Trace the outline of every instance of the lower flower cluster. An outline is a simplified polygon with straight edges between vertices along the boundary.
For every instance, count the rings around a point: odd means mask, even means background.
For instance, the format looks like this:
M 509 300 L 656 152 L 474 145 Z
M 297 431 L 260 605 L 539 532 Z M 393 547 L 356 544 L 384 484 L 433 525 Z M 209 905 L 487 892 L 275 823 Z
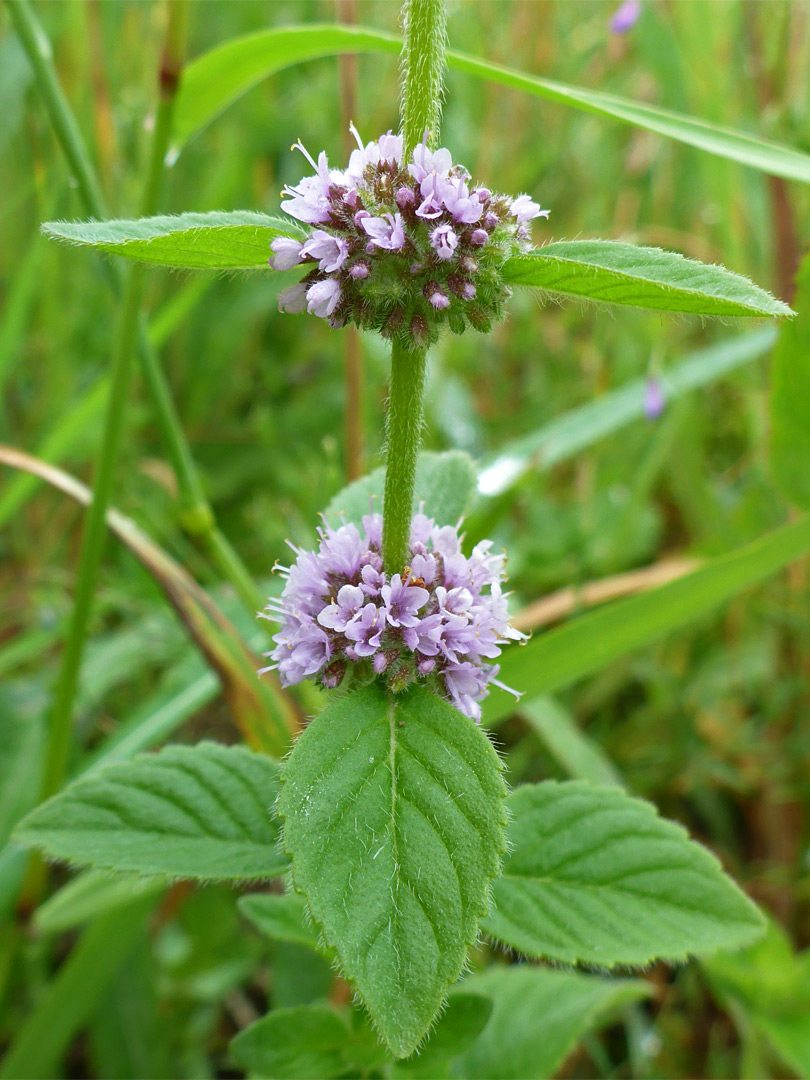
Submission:
M 386 575 L 381 558 L 382 517 L 373 513 L 362 518 L 362 531 L 353 524 L 319 529 L 320 543 L 317 552 L 295 549 L 297 557 L 292 566 L 279 568 L 287 579 L 280 599 L 271 599 L 262 617 L 281 622 L 282 628 L 274 637 L 277 646 L 268 655 L 273 662 L 262 671 L 277 670 L 284 687 L 312 677 L 329 690 L 340 685 L 351 666 L 363 677 L 383 679 L 390 691 L 399 692 L 414 680 L 433 680 L 459 710 L 477 720 L 490 683 L 510 690 L 497 680 L 498 666 L 486 662 L 497 657 L 506 641 L 526 638 L 510 626 L 505 595 L 502 591 L 505 555 L 491 553 L 492 541 L 479 542 L 468 557 L 463 554 L 457 527 L 439 525 L 420 512 L 412 520 L 409 563 L 400 574 Z

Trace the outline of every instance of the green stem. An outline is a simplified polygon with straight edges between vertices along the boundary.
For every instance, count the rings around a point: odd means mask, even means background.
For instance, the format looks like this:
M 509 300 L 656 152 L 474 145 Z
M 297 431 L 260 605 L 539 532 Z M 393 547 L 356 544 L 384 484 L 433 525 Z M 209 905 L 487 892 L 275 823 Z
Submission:
M 387 450 L 384 498 L 383 561 L 388 574 L 402 573 L 408 557 L 417 460 L 422 434 L 426 354 L 424 350 L 409 350 L 394 338 L 392 342 L 391 372 L 387 421 Z M 422 140 L 427 130 L 432 145 L 438 141 L 446 47 L 446 21 L 445 0 L 404 0 L 403 17 L 405 32 L 402 61 L 401 111 L 405 158 Z
M 253 613 L 263 605 L 263 599 L 238 555 L 217 527 L 166 381 L 158 356 L 148 339 L 142 318 L 138 328 L 138 357 L 143 378 L 152 403 L 164 447 L 177 479 L 181 526 L 188 534 L 196 537 L 225 578 L 232 583 L 245 607 Z M 51 47 L 27 0 L 6 0 L 7 7 L 35 73 L 38 85 L 55 132 L 77 181 L 78 192 L 88 214 L 100 220 L 109 216 L 96 175 L 71 108 L 62 90 L 53 65 Z M 168 32 L 161 64 L 161 95 L 156 118 L 155 140 L 169 142 L 174 93 L 181 74 L 182 51 L 179 47 L 184 33 L 187 5 L 181 1 L 178 11 Z M 149 187 L 143 202 L 157 208 L 164 170 L 163 159 L 153 156 L 150 168 Z M 111 284 L 120 292 L 125 274 L 117 264 L 106 263 Z
M 438 145 L 442 105 L 443 83 L 447 42 L 445 0 L 406 0 L 403 9 L 403 20 L 405 33 L 402 61 L 401 113 L 405 156 L 407 160 L 414 147 L 421 143 L 427 131 L 430 145 Z
M 391 575 L 402 572 L 408 557 L 417 458 L 421 441 L 423 396 L 426 366 L 426 351 L 409 351 L 395 340 L 392 344 L 391 373 L 387 422 L 387 451 L 384 496 L 383 561 L 387 572 Z
M 42 797 L 47 798 L 61 787 L 66 773 L 72 726 L 72 715 L 97 577 L 107 530 L 106 515 L 110 503 L 121 439 L 138 328 L 145 268 L 135 264 L 124 271 L 123 293 L 113 352 L 110 388 L 93 490 L 93 498 L 88 511 L 80 558 L 73 608 L 55 690 L 43 776 Z M 161 103 L 152 141 L 142 206 L 144 216 L 154 213 L 160 193 L 163 163 L 168 147 L 173 99 L 166 101 L 161 78 Z M 184 40 L 188 0 L 169 0 L 165 60 L 167 52 L 176 58 Z M 14 6 L 24 10 L 16 1 Z

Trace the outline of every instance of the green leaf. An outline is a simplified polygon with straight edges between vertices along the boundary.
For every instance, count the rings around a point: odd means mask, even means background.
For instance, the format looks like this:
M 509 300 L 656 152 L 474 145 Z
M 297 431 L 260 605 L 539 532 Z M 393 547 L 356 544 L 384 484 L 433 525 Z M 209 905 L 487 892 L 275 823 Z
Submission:
M 603 607 L 550 632 L 536 636 L 524 646 L 510 646 L 502 655 L 500 679 L 509 685 L 533 695 L 553 692 L 603 668 L 629 652 L 649 645 L 670 631 L 712 611 L 715 607 L 792 562 L 810 548 L 810 517 L 804 517 L 769 533 L 732 553 L 711 560 L 694 572 L 665 585 Z M 484 704 L 484 720 L 491 725 L 515 711 L 515 706 L 500 695 L 491 695 Z
M 168 883 L 160 877 L 143 878 L 134 874 L 112 873 L 108 871 L 87 870 L 74 877 L 37 908 L 32 921 L 34 927 L 39 933 L 48 934 L 60 933 L 83 925 L 100 915 L 130 903 L 136 896 L 156 897 L 166 889 Z
M 797 291 L 794 303 L 799 317 L 781 327 L 779 339 L 774 351 L 771 372 L 770 418 L 771 422 L 771 460 L 776 481 L 784 494 L 797 508 L 810 509 L 810 367 L 810 255 L 804 259 L 797 278 Z
M 513 1080 L 516 1076 L 528 1080 L 544 1080 L 553 1075 L 580 1039 L 610 1014 L 649 995 L 652 988 L 640 980 L 610 979 L 520 964 L 509 966 L 497 965 L 464 981 L 465 989 L 483 992 L 492 997 L 495 1005 L 489 1022 L 470 1050 L 453 1062 L 452 1074 L 465 1080 Z
M 256 893 L 242 897 L 238 902 L 238 906 L 243 915 L 268 937 L 275 940 L 291 942 L 312 948 L 316 948 L 318 944 L 318 933 L 307 918 L 304 898 L 295 893 L 285 895 Z
M 49 237 L 158 266 L 178 268 L 242 270 L 258 269 L 269 271 L 270 243 L 275 237 L 292 235 L 297 231 L 292 224 L 280 219 L 249 211 L 188 213 L 175 216 L 161 216 L 131 220 L 113 220 L 101 222 L 51 222 L 43 224 L 42 231 Z
M 268 757 L 240 747 L 228 747 L 206 741 L 193 747 L 171 746 L 155 754 L 139 756 L 129 762 L 113 764 L 76 781 L 28 815 L 16 829 L 15 840 L 42 849 L 47 855 L 82 865 L 179 878 L 214 880 L 271 878 L 285 872 L 287 862 L 277 847 L 277 826 L 270 813 L 278 792 L 278 766 Z
M 185 69 L 175 111 L 175 139 L 178 148 L 209 123 L 241 95 L 278 70 L 306 60 L 349 52 L 381 52 L 398 55 L 402 44 L 399 36 L 371 29 L 332 24 L 277 28 L 233 39 L 192 61 Z M 733 160 L 766 173 L 806 183 L 810 182 L 810 156 L 761 138 L 668 110 L 590 89 L 568 86 L 454 50 L 448 50 L 447 59 L 450 68 L 587 112 L 624 122 L 724 158 Z
M 790 315 L 791 309 L 745 278 L 722 267 L 703 263 L 661 249 L 605 240 L 558 241 L 508 259 L 503 269 L 503 277 L 508 284 L 537 287 L 550 292 L 599 302 L 710 316 L 745 316 L 772 317 Z
M 272 1077 L 276 1080 L 308 1080 L 316 1076 L 327 1080 L 346 1071 L 347 1062 L 343 1052 L 350 1040 L 350 1033 L 346 1024 L 335 1011 L 326 1006 L 312 1005 L 275 1010 L 242 1031 L 230 1043 L 230 1053 L 236 1063 L 254 1076 Z
M 8 702 L 0 701 L 4 711 L 0 729 L 0 849 L 4 846 L 14 826 L 35 802 L 40 778 L 42 742 L 42 726 L 39 715 L 30 715 L 24 709 L 17 710 L 10 707 Z
M 396 1065 L 394 1076 L 420 1077 L 431 1080 L 448 1075 L 447 1065 L 450 1060 L 469 1049 L 488 1022 L 493 1010 L 493 1001 L 488 995 L 468 991 L 465 984 L 461 984 L 461 988 L 453 990 L 449 996 L 447 1005 L 426 1043 L 410 1058 Z
M 538 430 L 502 446 L 497 453 L 483 462 L 479 470 L 478 491 L 484 496 L 497 495 L 507 490 L 529 470 L 546 471 L 644 415 L 646 378 L 633 380 L 556 418 Z M 689 391 L 706 385 L 742 365 L 766 355 L 777 339 L 777 330 L 770 325 L 695 352 L 660 373 L 659 380 L 665 400 L 670 403 Z M 795 323 L 782 327 L 783 332 L 789 330 Z
M 529 726 L 542 740 L 554 758 L 572 778 L 598 785 L 623 787 L 622 781 L 615 767 L 594 741 L 582 733 L 571 715 L 554 698 L 534 698 L 519 704 L 519 711 Z
M 417 465 L 414 502 L 415 511 L 422 503 L 424 513 L 440 524 L 454 524 L 469 508 L 474 494 L 476 482 L 476 471 L 470 456 L 462 451 L 452 450 L 439 453 L 428 451 L 420 453 Z M 380 468 L 348 485 L 331 500 L 324 513 L 334 526 L 342 519 L 359 524 L 363 516 L 372 511 L 382 513 L 385 470 Z
M 631 797 L 616 788 L 597 787 L 582 781 L 548 782 L 521 787 L 509 797 L 511 846 L 502 875 L 493 885 L 494 909 L 481 925 L 488 934 L 527 955 L 571 964 L 644 965 L 657 958 L 678 960 L 748 943 L 764 932 L 765 921 L 756 907 L 725 874 L 714 856 L 689 838 L 682 826 L 659 818 L 654 805 Z
M 306 895 L 310 912 L 322 928 L 326 943 L 337 951 L 344 973 L 355 985 L 384 1041 L 398 1058 L 415 1051 L 441 1007 L 449 986 L 457 979 L 487 907 L 490 881 L 498 873 L 504 844 L 504 787 L 499 759 L 485 734 L 452 706 L 419 686 L 391 699 L 373 685 L 338 700 L 313 720 L 298 738 L 285 768 L 279 805 L 285 850 L 291 855 L 294 886 Z

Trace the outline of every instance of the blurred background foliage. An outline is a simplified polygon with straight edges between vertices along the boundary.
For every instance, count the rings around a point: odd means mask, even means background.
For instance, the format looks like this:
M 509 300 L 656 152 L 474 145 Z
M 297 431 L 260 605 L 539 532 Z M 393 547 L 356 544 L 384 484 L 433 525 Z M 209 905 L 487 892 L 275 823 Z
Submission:
M 775 917 L 797 950 L 810 945 L 810 664 L 807 568 L 804 560 L 657 645 L 638 651 L 559 695 L 559 706 L 611 760 L 628 787 L 691 828 Z M 784 521 L 789 511 L 774 485 L 768 462 L 768 360 L 756 359 L 706 388 L 667 403 L 659 419 L 636 421 L 549 470 L 530 470 L 508 494 L 481 502 L 468 523 L 471 540 L 487 534 L 508 549 L 516 609 L 558 589 L 687 554 L 701 556 L 734 549 Z M 288 539 L 307 545 L 321 510 L 346 481 L 344 336 L 307 317 L 279 316 L 267 277 L 199 277 L 154 270 L 146 302 L 172 392 L 221 527 L 263 586 Z M 442 140 L 482 183 L 507 192 L 525 191 L 552 210 L 534 240 L 602 236 L 664 246 L 742 272 L 790 302 L 795 268 L 810 236 L 810 191 L 633 128 L 449 72 Z M 665 106 L 810 151 L 810 4 L 649 0 L 627 34 L 611 33 L 612 5 L 588 0 L 450 0 L 451 45 L 553 79 Z M 0 24 L 0 441 L 50 458 L 90 484 L 115 308 L 99 258 L 39 238 L 41 220 L 85 217 L 20 46 L 7 21 Z M 299 945 L 268 945 L 240 919 L 230 890 L 209 888 L 167 898 L 131 948 L 67 1062 L 74 1076 L 224 1076 L 226 1038 L 272 1003 L 299 1004 L 328 994 L 332 974 Z M 743 328 L 631 311 L 540 304 L 521 290 L 493 335 L 445 339 L 431 356 L 425 446 L 462 449 L 478 458 L 633 379 L 660 374 L 694 350 L 736 335 Z M 108 544 L 80 692 L 78 755 L 149 723 L 178 740 L 237 739 L 227 706 L 154 582 L 122 546 Z M 798 963 L 798 998 L 810 996 L 810 966 L 776 936 L 773 953 L 733 964 L 654 971 L 657 1002 L 586 1042 L 566 1066 L 567 1076 L 790 1076 L 799 1058 L 784 1054 L 755 1019 L 756 964 Z M 283 71 L 248 93 L 188 145 L 169 173 L 165 211 L 249 208 L 275 213 L 281 187 L 302 175 L 303 160 L 289 149 L 296 138 L 339 163 L 348 149 L 338 61 L 325 58 Z M 24 724 L 34 762 L 39 728 L 56 672 L 60 628 L 70 609 L 82 514 L 64 495 L 4 469 L 0 478 L 0 742 Z M 117 217 L 135 214 L 164 13 L 157 3 L 41 0 L 34 6 L 54 46 L 56 65 L 96 161 L 105 195 Z M 209 587 L 250 637 L 257 634 L 177 524 L 172 476 L 141 384 L 135 381 L 114 502 Z M 212 0 L 192 7 L 190 57 L 234 36 L 276 25 L 354 17 L 360 24 L 397 31 L 398 3 Z M 0 939 L 0 1045 L 8 1039 L 71 938 L 30 935 L 13 947 Z M 397 58 L 358 56 L 354 120 L 367 138 L 397 126 Z M 363 337 L 362 442 L 365 469 L 380 463 L 388 357 L 382 341 Z M 500 730 L 514 782 L 568 775 L 535 726 L 516 716 Z

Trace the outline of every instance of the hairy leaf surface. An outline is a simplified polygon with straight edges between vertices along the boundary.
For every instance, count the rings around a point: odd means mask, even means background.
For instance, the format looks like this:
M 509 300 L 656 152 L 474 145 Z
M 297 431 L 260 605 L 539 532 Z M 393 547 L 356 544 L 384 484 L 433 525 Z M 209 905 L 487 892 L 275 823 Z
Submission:
M 611 1013 L 650 994 L 651 988 L 640 980 L 610 979 L 520 964 L 494 967 L 465 981 L 464 988 L 488 994 L 495 1003 L 489 1023 L 470 1049 L 453 1062 L 452 1075 L 469 1080 L 512 1080 L 515 1076 L 528 1080 L 543 1080 L 553 1075 L 580 1039 Z
M 790 308 L 744 277 L 722 267 L 702 263 L 662 249 L 604 240 L 557 241 L 508 259 L 504 267 L 504 280 L 509 284 L 537 287 L 553 293 L 607 303 L 710 316 L 783 316 L 792 314 Z
M 139 756 L 129 762 L 112 764 L 76 781 L 28 815 L 15 831 L 15 838 L 26 845 L 41 848 L 47 855 L 77 864 L 179 878 L 214 880 L 271 878 L 284 872 L 288 863 L 277 846 L 277 825 L 270 813 L 278 792 L 278 765 L 269 757 L 241 748 L 205 742 L 192 747 L 171 746 L 155 754 Z
M 322 927 L 326 943 L 337 951 L 345 974 L 355 984 L 384 1040 L 397 1057 L 406 1057 L 418 1046 L 440 1008 L 448 988 L 458 977 L 488 904 L 490 880 L 498 873 L 504 844 L 504 787 L 499 759 L 484 732 L 446 702 L 419 686 L 391 699 L 373 685 L 336 701 L 310 723 L 297 741 L 285 769 L 279 811 L 284 821 L 284 847 L 291 856 L 295 888 L 305 893 L 311 914 Z
M 252 211 L 186 213 L 175 216 L 159 216 L 134 220 L 113 220 L 101 222 L 48 222 L 41 229 L 49 237 L 155 265 L 176 268 L 242 270 L 254 269 L 269 270 L 270 244 L 274 237 L 295 235 L 296 229 L 292 223 Z
M 643 965 L 656 958 L 675 960 L 747 944 L 762 933 L 766 923 L 756 907 L 725 874 L 716 858 L 689 837 L 683 827 L 659 817 L 653 804 L 630 797 L 614 787 L 597 787 L 582 781 L 548 782 L 521 787 L 509 797 L 511 849 L 501 877 L 493 884 L 494 908 L 482 925 L 486 932 L 525 954 L 570 963 Z

